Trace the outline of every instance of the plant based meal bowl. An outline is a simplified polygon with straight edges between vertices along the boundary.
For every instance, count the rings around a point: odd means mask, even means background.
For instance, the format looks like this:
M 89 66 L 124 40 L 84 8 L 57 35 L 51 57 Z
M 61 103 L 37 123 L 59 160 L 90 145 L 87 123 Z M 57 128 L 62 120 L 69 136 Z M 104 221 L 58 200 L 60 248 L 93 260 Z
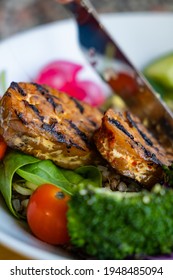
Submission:
M 86 64 L 85 60 L 80 51 L 77 41 L 77 32 L 74 21 L 70 20 L 63 21 L 45 25 L 12 37 L 0 43 L 0 74 L 5 70 L 7 87 L 14 81 L 17 83 L 33 81 L 43 67 L 52 61 L 61 60 L 69 61 L 83 66 L 84 67 L 79 74 L 80 78 L 96 82 L 102 86 L 106 96 L 110 90 L 103 83 L 90 66 Z M 173 40 L 172 35 L 173 15 L 170 13 L 125 13 L 121 14 L 111 14 L 101 16 L 103 22 L 116 40 L 138 69 L 142 69 L 154 59 L 168 53 L 173 52 Z M 0 196 L 0 242 L 6 246 L 30 258 L 39 259 L 72 259 L 84 257 L 61 247 L 47 244 L 41 241 L 32 235 L 26 223 L 19 219 L 16 219 L 9 211 L 4 201 L 2 196 Z M 93 190 L 93 185 L 99 185 L 100 184 L 99 173 L 90 169 L 86 170 L 78 168 L 75 174 L 59 172 L 62 178 L 69 177 L 73 180 L 81 176 L 85 175 L 85 172 L 90 172 L 91 176 L 96 175 L 92 180 L 93 184 L 90 189 L 85 189 L 87 198 L 91 206 L 91 214 L 98 210 L 101 211 L 100 207 L 104 194 L 103 190 Z M 109 193 L 106 198 L 103 202 L 105 209 L 114 206 L 115 200 L 117 203 L 117 216 L 119 209 L 122 200 L 124 204 L 125 214 L 130 221 L 133 216 L 133 212 L 128 213 L 128 206 L 135 204 L 137 208 L 141 208 L 142 203 L 147 204 L 147 195 L 141 196 L 136 205 L 136 196 L 126 202 L 122 196 L 111 196 L 109 201 Z M 72 206 L 70 222 L 71 233 L 73 234 L 74 241 L 77 245 L 85 239 L 90 238 L 90 233 L 86 237 L 82 230 L 77 216 L 75 223 L 72 216 L 76 217 L 76 204 L 74 199 L 71 203 Z M 95 239 L 94 243 L 90 243 L 86 251 L 94 255 L 95 249 L 93 244 L 97 244 L 98 258 L 108 258 L 108 254 L 101 250 L 102 244 L 98 247 L 98 242 L 106 239 L 107 225 L 105 221 L 103 228 L 101 239 Z M 13 168 L 18 175 L 24 174 L 30 177 L 30 168 L 22 168 L 19 154 L 17 158 L 12 152 L 8 157 L 16 159 L 17 171 L 14 165 L 7 169 L 13 173 Z M 158 204 L 162 195 L 156 187 L 153 197 Z M 75 227 L 83 234 L 81 240 L 75 239 Z M 111 258 L 123 258 L 127 255 L 120 254 L 112 252 Z M 133 252 L 127 243 L 120 244 L 125 248 L 123 252 Z M 30 162 L 34 165 L 39 160 L 26 157 L 26 163 Z M 93 204 L 92 195 L 94 192 L 98 203 L 96 209 Z M 51 162 L 44 166 L 41 161 L 41 168 L 47 170 L 51 167 Z M 76 202 L 80 202 L 85 193 L 81 192 L 77 197 Z M 87 221 L 86 214 L 84 205 L 84 212 L 81 208 L 81 217 Z M 57 184 L 69 184 L 69 194 L 70 192 L 70 182 L 61 180 Z M 170 244 L 168 241 L 166 245 L 162 244 L 161 247 L 166 251 Z M 136 239 L 140 234 L 140 221 L 139 219 L 138 232 Z M 0 87 L 1 95 L 4 91 L 2 83 Z M 152 208 L 153 213 L 157 216 L 157 210 Z M 5 193 L 11 196 L 9 188 Z M 41 175 L 40 182 L 45 183 L 43 179 Z M 132 239 L 134 247 L 137 241 Z M 117 233 L 117 238 L 121 239 L 121 231 L 119 237 Z M 85 177 L 82 183 L 86 185 Z M 7 199 L 7 204 L 9 207 L 10 203 Z M 10 184 L 10 178 L 6 182 Z M 56 184 L 54 180 L 49 182 Z M 153 252 L 149 248 L 147 252 Z M 6 161 L 7 167 L 9 158 Z M 68 34 L 67 38 L 63 34 Z M 145 223 L 150 223 L 147 219 Z M 163 228 L 167 225 L 163 223 Z M 153 238 L 150 243 L 154 243 Z M 114 246 L 118 246 L 115 241 Z M 121 185 L 122 189 L 125 186 Z M 163 218 L 165 213 L 162 213 Z M 157 240 L 159 245 L 160 240 Z M 143 242 L 141 238 L 140 242 Z

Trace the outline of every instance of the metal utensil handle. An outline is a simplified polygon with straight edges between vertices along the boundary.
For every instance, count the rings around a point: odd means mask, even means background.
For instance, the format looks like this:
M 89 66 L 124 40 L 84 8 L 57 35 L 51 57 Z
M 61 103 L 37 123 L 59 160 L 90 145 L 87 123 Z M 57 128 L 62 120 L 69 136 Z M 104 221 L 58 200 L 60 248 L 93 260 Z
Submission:
M 133 90 L 122 87 L 117 90 L 116 83 L 116 78 L 118 74 L 112 66 L 111 72 L 106 65 L 101 69 L 98 67 L 99 63 L 95 63 L 94 67 L 101 76 L 110 86 L 114 91 L 116 88 L 116 93 L 120 95 L 131 111 L 139 117 L 142 121 L 147 119 L 149 129 L 154 133 L 156 137 L 160 139 L 163 145 L 169 148 L 173 149 L 173 114 L 166 104 L 162 101 L 148 82 L 144 77 L 134 66 L 123 52 L 116 42 L 112 38 L 100 21 L 96 11 L 89 0 L 74 0 L 74 1 L 64 6 L 74 15 L 78 25 L 79 35 L 79 41 L 87 56 L 88 61 L 90 61 L 90 51 L 92 47 L 95 51 L 95 56 L 105 60 L 106 54 L 106 49 L 109 44 L 115 49 L 114 57 L 111 60 L 117 60 L 124 66 L 128 68 L 135 85 L 136 85 Z M 112 75 L 106 75 L 108 71 Z

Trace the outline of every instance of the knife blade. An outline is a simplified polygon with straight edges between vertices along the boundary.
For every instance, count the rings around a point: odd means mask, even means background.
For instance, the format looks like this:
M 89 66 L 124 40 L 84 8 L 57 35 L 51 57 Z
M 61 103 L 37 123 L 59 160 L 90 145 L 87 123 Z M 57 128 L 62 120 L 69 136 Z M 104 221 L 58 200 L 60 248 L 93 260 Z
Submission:
M 173 147 L 173 114 L 166 104 L 161 100 L 159 96 L 147 81 L 141 73 L 137 70 L 133 64 L 121 49 L 118 44 L 111 36 L 101 22 L 97 13 L 90 1 L 86 0 L 75 0 L 65 5 L 66 9 L 72 13 L 76 21 L 78 28 L 79 42 L 87 60 L 94 68 L 102 78 L 112 89 L 117 94 L 123 99 L 130 111 L 139 117 L 141 121 L 146 123 L 149 129 L 166 149 L 172 153 Z M 124 74 L 124 83 L 120 82 Z

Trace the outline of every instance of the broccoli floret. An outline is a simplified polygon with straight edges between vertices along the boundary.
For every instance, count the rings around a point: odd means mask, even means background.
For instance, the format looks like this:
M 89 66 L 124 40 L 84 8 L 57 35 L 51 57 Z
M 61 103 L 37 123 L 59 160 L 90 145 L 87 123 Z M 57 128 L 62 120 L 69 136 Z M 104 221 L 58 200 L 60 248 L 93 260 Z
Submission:
M 76 248 L 80 248 L 86 253 L 95 258 L 100 259 L 121 259 L 128 258 L 133 256 L 138 257 L 149 255 L 168 254 L 172 252 L 173 248 L 173 190 L 164 188 L 158 185 L 151 191 L 144 191 L 137 193 L 130 193 L 112 192 L 103 188 L 101 189 L 88 187 L 88 189 L 76 191 L 72 197 L 69 204 L 68 219 L 68 226 L 71 242 Z

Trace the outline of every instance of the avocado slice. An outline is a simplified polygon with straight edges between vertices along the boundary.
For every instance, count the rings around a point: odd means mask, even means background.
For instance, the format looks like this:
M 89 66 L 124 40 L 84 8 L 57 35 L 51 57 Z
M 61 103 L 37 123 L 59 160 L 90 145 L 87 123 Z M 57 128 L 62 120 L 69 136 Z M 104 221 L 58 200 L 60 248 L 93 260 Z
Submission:
M 143 71 L 144 74 L 149 80 L 159 84 L 161 86 L 169 90 L 173 90 L 173 52 L 162 56 L 158 58 L 153 60 L 150 64 L 145 67 Z

